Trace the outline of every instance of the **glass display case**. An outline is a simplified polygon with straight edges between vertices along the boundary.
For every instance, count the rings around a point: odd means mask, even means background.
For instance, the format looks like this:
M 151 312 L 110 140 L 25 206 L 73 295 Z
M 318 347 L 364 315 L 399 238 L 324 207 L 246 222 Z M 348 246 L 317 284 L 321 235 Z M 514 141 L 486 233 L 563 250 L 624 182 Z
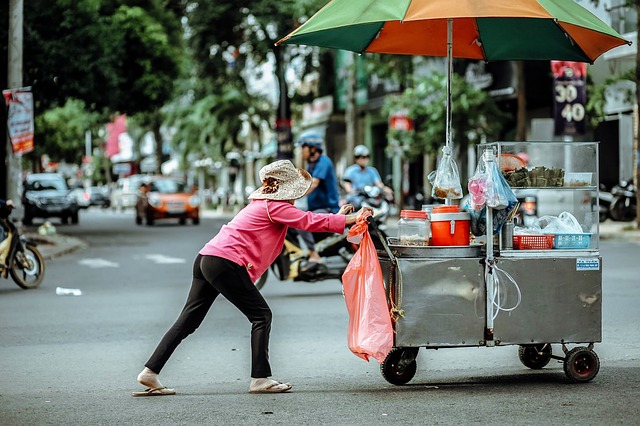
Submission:
M 501 172 L 513 190 L 520 203 L 519 212 L 514 231 L 513 247 L 505 248 L 501 241 L 500 250 L 501 256 L 535 255 L 540 256 L 558 256 L 570 254 L 575 251 L 578 256 L 587 252 L 598 252 L 599 218 L 598 190 L 599 186 L 598 155 L 598 142 L 553 142 L 492 142 L 478 145 L 478 159 L 487 150 L 493 151 L 500 166 Z M 544 226 L 548 220 L 555 221 L 558 219 L 573 221 L 575 231 L 570 233 L 556 232 L 551 236 L 534 239 L 520 236 Z

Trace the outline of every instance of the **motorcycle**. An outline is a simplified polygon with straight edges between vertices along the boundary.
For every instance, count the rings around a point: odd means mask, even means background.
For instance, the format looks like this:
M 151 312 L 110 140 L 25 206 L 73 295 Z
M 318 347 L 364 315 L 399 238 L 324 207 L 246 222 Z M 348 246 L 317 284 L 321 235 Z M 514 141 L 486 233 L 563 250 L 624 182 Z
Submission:
M 619 184 L 613 187 L 611 191 L 613 198 L 609 207 L 609 217 L 615 221 L 630 221 L 635 219 L 637 210 L 637 198 L 635 185 L 634 185 L 632 180 L 628 181 L 622 180 Z
M 270 268 L 273 274 L 281 281 L 289 280 L 307 282 L 314 282 L 331 279 L 341 279 L 343 272 L 356 251 L 358 246 L 347 241 L 347 232 L 342 234 L 320 233 L 313 233 L 316 242 L 315 249 L 323 259 L 323 263 L 308 262 L 309 252 L 302 246 L 296 229 L 289 228 L 285 240 L 283 249 L 281 253 L 272 264 Z M 269 269 L 254 283 L 258 289 L 264 288 L 269 273 Z M 377 235 L 372 233 L 371 236 L 375 246 L 382 248 L 383 246 Z M 382 216 L 378 217 L 374 215 L 374 219 L 379 229 L 386 217 Z M 384 231 L 380 228 L 381 238 L 386 238 Z
M 0 276 L 7 279 L 9 274 L 16 284 L 23 289 L 33 289 L 39 287 L 43 280 L 45 269 L 44 259 L 36 247 L 37 243 L 20 234 L 16 226 L 9 219 L 10 211 L 12 207 L 8 207 L 8 212 L 0 217 L 2 225 L 2 230 L 1 235 L 6 233 L 6 238 L 0 241 L 0 253 L 7 253 L 4 263 L 0 262 Z
M 598 196 L 599 214 L 599 222 L 601 223 L 605 221 L 610 217 L 609 211 L 612 203 L 613 203 L 614 197 L 612 193 L 608 191 L 604 185 L 600 184 Z

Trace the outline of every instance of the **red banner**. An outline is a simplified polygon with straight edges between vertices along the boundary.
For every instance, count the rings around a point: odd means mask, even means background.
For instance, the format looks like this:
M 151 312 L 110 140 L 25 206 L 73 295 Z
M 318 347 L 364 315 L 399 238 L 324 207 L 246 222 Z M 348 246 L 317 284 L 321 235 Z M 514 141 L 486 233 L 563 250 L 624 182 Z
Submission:
M 106 143 L 106 156 L 109 158 L 113 157 L 116 154 L 120 153 L 120 142 L 119 138 L 121 134 L 127 131 L 127 121 L 125 115 L 119 115 L 110 123 L 106 125 L 107 138 Z
M 33 151 L 34 147 L 34 128 L 33 105 L 33 96 L 30 89 L 13 89 L 3 90 L 3 94 L 8 110 L 8 131 L 14 153 L 27 153 Z

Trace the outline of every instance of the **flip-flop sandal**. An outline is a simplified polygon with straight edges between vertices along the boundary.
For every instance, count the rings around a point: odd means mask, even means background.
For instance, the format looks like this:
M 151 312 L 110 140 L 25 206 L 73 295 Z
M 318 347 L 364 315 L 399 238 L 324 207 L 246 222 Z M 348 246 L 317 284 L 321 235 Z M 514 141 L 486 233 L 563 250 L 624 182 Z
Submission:
M 275 382 L 264 388 L 253 390 L 249 390 L 249 393 L 255 394 L 270 393 L 281 393 L 288 392 L 292 388 L 292 384 L 288 383 Z
M 167 395 L 175 395 L 176 393 L 174 389 L 170 389 L 165 387 L 159 388 L 146 388 L 144 391 L 132 392 L 132 396 L 135 397 L 160 396 Z

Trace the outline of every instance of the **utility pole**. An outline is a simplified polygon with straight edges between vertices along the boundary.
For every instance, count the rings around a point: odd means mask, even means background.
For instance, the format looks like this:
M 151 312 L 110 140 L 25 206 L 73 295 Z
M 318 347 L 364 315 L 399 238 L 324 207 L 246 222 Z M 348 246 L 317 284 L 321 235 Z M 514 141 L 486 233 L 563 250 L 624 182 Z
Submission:
M 355 112 L 356 106 L 356 80 L 357 76 L 356 67 L 356 60 L 354 52 L 348 52 L 346 68 L 347 70 L 345 116 L 345 154 L 347 158 L 351 158 L 353 150 L 356 144 L 355 141 L 355 130 L 356 116 Z
M 9 19 L 7 84 L 8 88 L 22 88 L 23 39 L 23 0 L 9 0 Z M 5 187 L 6 191 L 4 195 L 8 199 L 12 199 L 17 206 L 21 207 L 21 205 L 17 190 L 20 179 L 20 159 L 13 154 L 13 150 L 10 139 L 7 134 L 5 141 L 6 152 L 5 159 L 6 183 Z

